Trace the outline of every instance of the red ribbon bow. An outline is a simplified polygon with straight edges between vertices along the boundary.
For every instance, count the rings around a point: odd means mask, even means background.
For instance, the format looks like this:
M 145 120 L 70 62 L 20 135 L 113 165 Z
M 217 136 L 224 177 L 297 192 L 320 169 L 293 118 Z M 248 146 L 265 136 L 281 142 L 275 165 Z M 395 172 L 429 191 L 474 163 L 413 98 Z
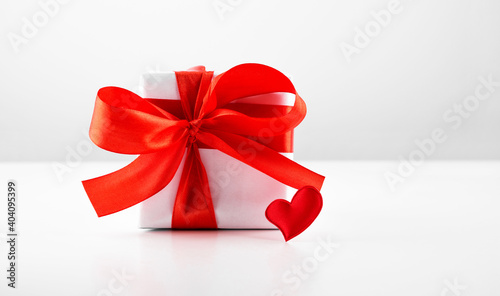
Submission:
M 324 177 L 301 166 L 269 147 L 255 140 L 263 129 L 274 132 L 272 136 L 278 137 L 292 130 L 302 121 L 306 113 L 306 106 L 287 77 L 275 69 L 261 64 L 243 64 L 234 67 L 212 79 L 214 72 L 206 72 L 203 66 L 189 71 L 175 72 L 181 100 L 179 113 L 174 108 L 162 107 L 127 90 L 116 87 L 101 88 L 98 93 L 90 129 L 90 137 L 96 145 L 109 151 L 126 154 L 141 154 L 132 163 L 115 172 L 82 182 L 88 196 L 98 215 L 103 216 L 128 208 L 152 196 L 169 184 L 186 153 L 186 158 L 174 206 L 172 218 L 172 228 L 217 228 L 207 176 L 199 152 L 199 147 L 215 148 L 285 184 L 298 189 L 306 185 L 321 189 Z M 251 116 L 243 110 L 233 110 L 226 105 L 240 98 L 283 91 L 295 94 L 295 104 L 285 112 L 274 112 L 273 116 L 262 117 Z M 278 129 L 270 129 L 278 122 L 282 126 Z M 253 154 L 244 153 L 251 147 Z

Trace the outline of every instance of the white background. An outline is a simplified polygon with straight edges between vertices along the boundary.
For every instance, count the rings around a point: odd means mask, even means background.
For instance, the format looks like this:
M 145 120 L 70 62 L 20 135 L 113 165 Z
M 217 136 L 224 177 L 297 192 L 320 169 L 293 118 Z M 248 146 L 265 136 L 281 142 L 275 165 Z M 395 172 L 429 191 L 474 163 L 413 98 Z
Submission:
M 155 71 L 178 70 L 201 64 L 221 72 L 239 63 L 254 62 L 268 64 L 293 77 L 297 89 L 308 105 L 308 116 L 296 131 L 296 159 L 396 159 L 408 156 L 415 147 L 415 140 L 428 137 L 435 128 L 443 128 L 449 138 L 432 155 L 432 159 L 491 159 L 500 157 L 500 138 L 497 131 L 500 124 L 500 91 L 496 91 L 486 100 L 480 102 L 458 129 L 443 120 L 443 113 L 475 92 L 479 77 L 493 76 L 494 81 L 500 81 L 500 2 L 494 0 L 396 1 L 397 13 L 392 13 L 387 25 L 374 26 L 375 14 L 388 7 L 390 1 L 243 1 L 238 0 L 158 1 L 68 1 L 25 43 L 13 47 L 8 34 L 22 36 L 23 18 L 32 21 L 43 10 L 37 1 L 2 0 L 3 7 L 0 11 L 0 56 L 0 160 L 30 160 L 61 161 L 81 140 L 86 140 L 96 93 L 100 87 L 115 85 L 136 91 L 140 73 Z M 359 51 L 346 58 L 341 49 L 342 43 L 354 45 L 357 29 L 375 32 Z M 124 157 L 95 149 L 86 160 L 112 160 Z M 231 10 L 217 10 L 213 3 L 227 3 Z

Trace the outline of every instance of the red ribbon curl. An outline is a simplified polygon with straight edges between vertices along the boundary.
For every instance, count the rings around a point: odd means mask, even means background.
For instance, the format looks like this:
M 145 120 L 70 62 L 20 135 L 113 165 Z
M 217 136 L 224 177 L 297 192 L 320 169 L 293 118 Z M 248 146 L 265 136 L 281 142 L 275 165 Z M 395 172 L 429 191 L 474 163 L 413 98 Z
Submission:
M 199 148 L 204 147 L 216 149 L 260 171 L 289 186 L 297 189 L 310 184 L 320 191 L 324 178 L 280 154 L 272 148 L 281 147 L 280 140 L 288 143 L 291 132 L 305 117 L 307 107 L 287 77 L 275 69 L 261 64 L 241 64 L 213 78 L 213 72 L 208 72 L 201 66 L 189 71 L 175 72 L 181 100 L 179 106 L 167 101 L 162 103 L 151 99 L 144 99 L 129 91 L 116 87 L 105 87 L 98 90 L 90 131 L 90 138 L 97 146 L 113 152 L 127 154 L 140 154 L 132 163 L 115 172 L 82 182 L 86 192 L 99 217 L 117 212 L 141 202 L 155 194 L 169 184 L 176 172 L 186 152 L 186 157 L 172 215 L 172 228 L 217 228 L 207 175 L 200 157 Z M 295 94 L 295 102 L 292 108 L 275 108 L 273 112 L 255 112 L 255 108 L 238 107 L 238 103 L 228 104 L 240 98 L 268 94 L 275 92 L 285 92 Z M 272 132 L 270 142 L 263 143 L 257 139 L 264 129 Z M 173 106 L 167 108 L 161 104 Z

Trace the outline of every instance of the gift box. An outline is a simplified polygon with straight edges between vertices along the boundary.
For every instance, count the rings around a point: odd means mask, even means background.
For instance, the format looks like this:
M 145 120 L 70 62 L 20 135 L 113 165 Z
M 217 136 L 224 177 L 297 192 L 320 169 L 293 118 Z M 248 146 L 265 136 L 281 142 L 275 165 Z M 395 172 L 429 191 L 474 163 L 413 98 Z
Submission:
M 244 228 L 251 229 L 276 228 L 264 215 L 266 207 L 276 198 L 290 200 L 293 194 L 291 188 L 246 164 L 241 162 L 218 150 L 209 148 L 199 148 L 200 157 L 207 173 L 217 224 L 219 228 Z M 171 228 L 172 214 L 176 195 L 185 161 L 185 157 L 171 182 L 159 192 L 141 203 L 140 226 L 144 228 Z M 159 100 L 174 101 L 181 101 L 175 73 L 171 72 L 157 73 L 145 73 L 141 78 L 140 87 L 140 95 L 152 102 L 162 106 Z M 270 93 L 238 99 L 232 102 L 226 107 L 236 106 L 241 107 L 248 104 L 254 105 L 255 109 L 270 109 L 274 106 L 293 106 L 295 95 L 288 93 Z M 293 130 L 288 132 L 286 136 L 281 139 L 289 147 L 288 152 L 276 151 L 291 159 L 293 154 Z
M 106 87 L 99 90 L 90 127 L 90 138 L 99 147 L 113 152 L 139 155 L 132 163 L 114 173 L 81 182 L 98 216 L 108 215 L 141 203 L 141 228 L 274 228 L 274 224 L 286 222 L 286 215 L 296 217 L 315 217 L 321 207 L 315 207 L 315 215 L 307 214 L 307 195 L 303 194 L 295 210 L 283 204 L 273 210 L 273 224 L 268 221 L 266 209 L 276 199 L 290 199 L 290 188 L 300 189 L 307 185 L 319 191 L 325 178 L 292 161 L 293 145 L 293 130 L 307 114 L 305 104 L 288 78 L 276 69 L 261 64 L 242 64 L 217 75 L 201 66 L 185 71 L 145 74 L 142 78 L 140 96 L 120 87 Z M 314 220 L 307 218 L 306 224 L 298 220 L 302 226 L 294 228 L 302 230 Z

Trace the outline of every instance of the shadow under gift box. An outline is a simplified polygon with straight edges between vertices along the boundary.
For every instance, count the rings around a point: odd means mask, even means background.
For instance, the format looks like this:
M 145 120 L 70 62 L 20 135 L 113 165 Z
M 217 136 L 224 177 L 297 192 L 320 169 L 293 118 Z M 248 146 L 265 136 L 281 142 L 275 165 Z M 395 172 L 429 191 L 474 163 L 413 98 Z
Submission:
M 267 207 L 273 200 L 281 198 L 290 201 L 293 194 L 292 189 L 280 182 L 216 149 L 199 148 L 200 156 L 206 171 L 218 228 L 243 229 L 275 229 L 276 227 L 265 218 L 265 211 Z M 172 222 L 172 213 L 186 155 L 183 159 L 170 183 L 157 193 L 141 203 L 140 218 L 140 228 L 171 228 Z M 159 100 L 180 100 L 176 77 L 174 72 L 158 72 L 141 75 L 140 90 L 139 95 L 145 98 Z M 285 93 L 272 93 L 269 94 L 243 98 L 230 103 L 244 103 L 262 105 L 294 106 L 295 94 Z M 280 152 L 280 154 L 292 159 L 294 154 Z M 293 137 L 286 138 L 292 145 Z M 219 73 L 213 73 L 215 77 Z

